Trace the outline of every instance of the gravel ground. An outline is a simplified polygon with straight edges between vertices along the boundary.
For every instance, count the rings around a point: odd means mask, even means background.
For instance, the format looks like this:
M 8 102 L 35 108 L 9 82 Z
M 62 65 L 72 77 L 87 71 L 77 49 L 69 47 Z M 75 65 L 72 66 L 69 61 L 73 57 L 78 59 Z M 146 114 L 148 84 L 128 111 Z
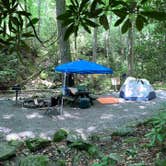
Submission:
M 166 91 L 162 90 L 156 90 L 157 98 L 150 101 L 142 102 L 133 102 L 125 101 L 121 99 L 119 104 L 112 104 L 104 105 L 99 103 L 95 101 L 93 106 L 88 109 L 83 109 L 67 107 L 64 107 L 64 114 L 60 116 L 61 115 L 51 117 L 44 114 L 44 110 L 34 109 L 29 109 L 21 107 L 22 106 L 15 105 L 15 101 L 11 100 L 1 97 L 0 100 L 0 139 L 4 138 L 8 140 L 13 139 L 22 139 L 28 137 L 33 137 L 37 136 L 44 137 L 51 137 L 58 129 L 63 128 L 70 130 L 75 131 L 86 137 L 87 136 L 93 133 L 105 131 L 109 130 L 115 130 L 116 128 L 123 127 L 127 125 L 132 122 L 137 122 L 149 117 L 156 113 L 166 105 Z M 111 93 L 111 96 L 118 96 L 118 93 Z

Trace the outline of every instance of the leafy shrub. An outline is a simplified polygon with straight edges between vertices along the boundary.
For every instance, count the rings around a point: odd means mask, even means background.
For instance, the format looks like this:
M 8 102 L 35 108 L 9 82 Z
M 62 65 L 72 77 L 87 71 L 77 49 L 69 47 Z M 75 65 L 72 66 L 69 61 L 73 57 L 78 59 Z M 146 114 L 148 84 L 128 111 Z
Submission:
M 40 75 L 40 77 L 42 80 L 46 80 L 48 78 L 48 74 L 46 72 L 42 71 Z
M 99 163 L 95 163 L 91 166 L 115 166 L 121 161 L 121 157 L 115 153 L 110 153 L 110 155 L 108 156 L 103 156 L 100 162 Z
M 16 71 L 11 69 L 8 69 L 0 71 L 0 79 L 1 77 L 0 82 L 0 88 L 3 89 L 8 89 L 11 85 L 9 84 L 14 84 L 14 83 L 16 79 Z
M 158 160 L 155 162 L 155 166 L 165 166 L 166 164 L 166 159 L 164 160 Z
M 24 158 L 22 158 L 19 162 L 19 166 L 51 166 L 50 161 L 49 163 L 49 158 L 47 156 L 39 155 L 32 155 L 28 156 Z
M 49 146 L 47 145 L 51 142 L 49 140 L 40 138 L 34 138 L 26 140 L 26 144 L 28 148 L 32 151 L 36 151 L 47 146 Z
M 150 140 L 150 145 L 152 146 L 160 144 L 160 145 L 163 144 L 166 139 L 166 113 L 164 112 L 161 113 L 157 116 L 152 119 L 151 122 L 153 127 L 149 133 L 145 135 L 147 136 L 145 137 L 148 137 Z
M 118 129 L 112 133 L 112 136 L 126 136 L 133 135 L 134 131 L 134 129 L 133 128 L 129 128 L 123 127 Z
M 55 133 L 53 137 L 53 141 L 55 142 L 59 142 L 66 138 L 67 138 L 68 132 L 66 130 L 62 129 L 61 129 Z

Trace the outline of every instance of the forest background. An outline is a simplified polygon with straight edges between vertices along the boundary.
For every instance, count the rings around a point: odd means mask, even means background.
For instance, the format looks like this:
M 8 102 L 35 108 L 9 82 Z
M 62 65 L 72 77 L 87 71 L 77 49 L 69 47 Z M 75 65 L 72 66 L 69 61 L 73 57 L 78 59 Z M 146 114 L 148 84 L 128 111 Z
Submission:
M 144 11 L 151 9 L 159 12 L 157 13 L 146 14 L 147 18 L 142 16 L 135 18 L 131 15 L 126 19 L 126 15 L 122 21 L 121 12 L 119 15 L 117 11 L 122 8 L 114 2 L 112 7 L 117 7 L 115 12 L 106 11 L 106 7 L 111 6 L 111 1 L 105 0 L 96 2 L 95 8 L 99 7 L 103 9 L 93 20 L 93 22 L 86 22 L 83 26 L 79 26 L 79 31 L 73 31 L 69 29 L 72 22 L 70 22 L 70 16 L 65 20 L 63 16 L 57 21 L 57 15 L 62 14 L 66 11 L 70 11 L 71 6 L 75 6 L 78 10 L 82 1 L 62 1 L 49 0 L 45 1 L 41 0 L 18 0 L 20 1 L 12 0 L 0 0 L 0 6 L 1 10 L 0 14 L 0 79 L 0 89 L 7 89 L 16 83 L 25 84 L 31 79 L 38 78 L 53 81 L 61 80 L 59 74 L 55 74 L 54 67 L 61 63 L 63 63 L 71 60 L 84 59 L 97 62 L 106 66 L 111 67 L 114 71 L 114 76 L 120 76 L 125 73 L 140 78 L 146 78 L 152 83 L 164 83 L 166 80 L 166 24 L 164 12 L 166 11 L 166 2 L 163 0 L 158 1 L 156 0 L 143 0 L 139 2 L 137 0 L 134 4 L 143 6 L 141 6 Z M 95 78 L 97 84 L 101 86 L 111 84 L 110 76 L 104 77 L 104 79 L 96 75 Z M 133 4 L 134 1 L 125 0 L 121 6 L 128 4 Z M 93 3 L 93 1 L 87 1 L 85 0 L 82 6 L 86 8 L 86 3 Z M 66 31 L 65 27 L 66 25 L 68 34 L 65 40 L 64 39 L 65 34 L 62 34 Z M 128 22 L 130 20 L 136 20 L 136 23 Z M 70 14 L 74 17 L 74 12 Z M 131 60 L 131 56 L 134 56 L 133 60 Z M 58 26 L 61 22 L 63 25 Z M 130 70 L 131 66 L 133 71 Z

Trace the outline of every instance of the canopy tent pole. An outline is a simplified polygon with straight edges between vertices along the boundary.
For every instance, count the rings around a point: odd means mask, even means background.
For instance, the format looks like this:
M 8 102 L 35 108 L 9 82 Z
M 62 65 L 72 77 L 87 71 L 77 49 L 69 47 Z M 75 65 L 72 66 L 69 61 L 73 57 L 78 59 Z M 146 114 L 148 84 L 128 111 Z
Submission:
M 66 75 L 67 75 L 65 71 L 63 80 L 62 93 L 61 105 L 60 110 L 60 115 L 63 115 L 63 108 L 64 100 L 64 96 L 66 92 L 65 93 L 66 81 Z

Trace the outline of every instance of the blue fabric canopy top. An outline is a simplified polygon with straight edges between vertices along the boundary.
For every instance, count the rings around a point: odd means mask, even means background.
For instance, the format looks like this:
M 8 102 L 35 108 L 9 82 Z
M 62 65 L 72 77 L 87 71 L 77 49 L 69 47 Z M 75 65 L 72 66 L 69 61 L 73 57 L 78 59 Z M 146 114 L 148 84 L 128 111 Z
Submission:
M 69 73 L 84 74 L 112 74 L 113 72 L 114 71 L 110 68 L 108 68 L 102 65 L 98 64 L 97 63 L 84 60 L 78 60 L 76 61 L 75 61 L 59 65 L 60 66 L 55 67 L 55 71 L 57 71 L 65 73 Z

